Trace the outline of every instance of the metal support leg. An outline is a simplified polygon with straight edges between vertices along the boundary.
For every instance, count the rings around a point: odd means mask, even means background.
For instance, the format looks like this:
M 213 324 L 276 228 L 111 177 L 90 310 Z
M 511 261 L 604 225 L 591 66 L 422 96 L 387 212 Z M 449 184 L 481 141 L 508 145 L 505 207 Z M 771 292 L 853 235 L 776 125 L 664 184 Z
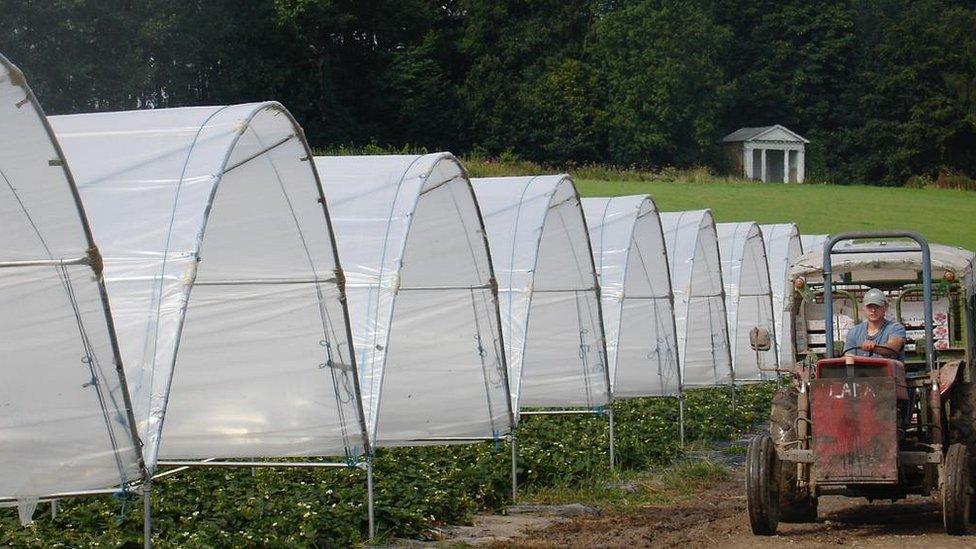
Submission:
M 679 438 L 681 447 L 684 448 L 686 443 L 685 436 L 685 403 L 683 394 L 679 394 L 678 398 L 679 406 Z
M 151 537 L 152 533 L 151 510 L 151 494 L 152 482 L 150 480 L 145 483 L 143 493 L 143 503 L 144 529 L 143 533 L 144 537 L 144 549 L 152 549 L 153 546 Z
M 511 435 L 511 475 L 512 497 L 512 502 L 514 505 L 517 501 L 518 480 L 517 482 L 517 438 L 514 432 Z
M 731 401 L 733 417 L 736 413 L 737 399 L 736 393 L 736 389 L 734 383 L 730 386 L 731 396 Z
M 368 533 L 371 544 L 376 535 L 374 496 L 374 477 L 373 462 L 372 457 L 368 457 L 366 462 L 367 482 L 367 500 L 368 522 Z
M 57 518 L 58 510 L 59 512 L 59 500 L 53 499 L 50 504 L 51 519 L 53 520 Z
M 609 449 L 610 469 L 613 470 L 615 466 L 615 426 L 612 406 L 608 406 L 609 433 Z

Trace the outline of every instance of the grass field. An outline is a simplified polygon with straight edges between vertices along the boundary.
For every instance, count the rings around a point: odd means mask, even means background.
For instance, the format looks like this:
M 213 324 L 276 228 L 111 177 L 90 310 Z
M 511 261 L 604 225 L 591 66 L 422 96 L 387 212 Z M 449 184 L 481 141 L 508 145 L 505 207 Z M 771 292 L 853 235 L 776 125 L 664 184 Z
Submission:
M 717 222 L 754 221 L 765 223 L 796 222 L 802 234 L 817 234 L 853 230 L 888 229 L 909 229 L 919 231 L 931 241 L 976 250 L 976 192 L 956 190 L 894 188 L 862 186 L 763 184 L 740 182 L 718 182 L 712 183 L 645 181 L 605 181 L 582 179 L 575 181 L 583 196 L 608 196 L 650 193 L 662 211 L 711 208 Z
M 933 242 L 976 250 L 976 192 L 933 188 L 921 189 L 851 185 L 804 184 L 800 185 L 764 184 L 714 175 L 705 169 L 681 170 L 668 169 L 654 173 L 619 170 L 595 166 L 585 166 L 570 172 L 582 196 L 610 196 L 640 194 L 651 194 L 661 211 L 711 208 L 717 222 L 754 221 L 761 223 L 795 222 L 802 234 L 823 234 L 854 230 L 907 229 L 919 231 Z M 533 163 L 520 161 L 492 161 L 476 158 L 464 158 L 464 163 L 472 177 L 482 177 L 558 173 Z

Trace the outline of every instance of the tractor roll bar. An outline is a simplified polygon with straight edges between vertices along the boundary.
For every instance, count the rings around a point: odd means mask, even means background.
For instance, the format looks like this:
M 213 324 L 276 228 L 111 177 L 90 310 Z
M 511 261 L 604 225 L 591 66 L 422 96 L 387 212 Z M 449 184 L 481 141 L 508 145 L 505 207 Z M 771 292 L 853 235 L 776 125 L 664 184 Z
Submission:
M 922 263 L 926 350 L 925 356 L 928 368 L 932 370 L 936 368 L 933 329 L 932 281 L 930 248 L 925 238 L 919 233 L 912 231 L 857 231 L 832 235 L 824 245 L 823 269 L 824 281 L 824 301 L 826 348 L 827 358 L 834 358 L 833 299 L 825 296 L 833 296 L 832 265 L 831 254 L 872 253 L 922 252 Z M 833 249 L 836 244 L 842 240 L 898 238 L 907 238 L 915 241 L 919 247 L 905 246 L 879 246 Z

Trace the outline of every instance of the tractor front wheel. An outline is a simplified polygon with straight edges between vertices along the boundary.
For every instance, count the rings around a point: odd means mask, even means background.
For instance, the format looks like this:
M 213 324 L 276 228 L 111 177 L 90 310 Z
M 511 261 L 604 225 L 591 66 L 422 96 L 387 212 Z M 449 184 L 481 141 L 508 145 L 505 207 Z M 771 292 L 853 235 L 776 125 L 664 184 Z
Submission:
M 947 534 L 952 535 L 962 535 L 966 533 L 971 503 L 971 491 L 968 456 L 965 444 L 956 443 L 950 446 L 943 463 L 942 500 L 944 527 Z
M 747 504 L 752 532 L 756 535 L 775 535 L 778 525 L 780 512 L 779 505 L 779 468 L 774 445 L 770 436 L 762 433 L 751 440 L 748 448 L 746 462 L 746 480 Z

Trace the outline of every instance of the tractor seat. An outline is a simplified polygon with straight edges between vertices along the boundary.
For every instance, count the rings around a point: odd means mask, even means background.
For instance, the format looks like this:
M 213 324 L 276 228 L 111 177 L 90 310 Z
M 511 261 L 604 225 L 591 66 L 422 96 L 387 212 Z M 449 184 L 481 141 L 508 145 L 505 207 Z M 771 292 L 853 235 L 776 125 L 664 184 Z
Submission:
M 817 362 L 815 374 L 816 379 L 848 379 L 893 378 L 896 386 L 896 396 L 898 400 L 908 400 L 905 366 L 902 362 L 894 359 L 874 357 L 846 356 L 836 358 L 822 359 Z

